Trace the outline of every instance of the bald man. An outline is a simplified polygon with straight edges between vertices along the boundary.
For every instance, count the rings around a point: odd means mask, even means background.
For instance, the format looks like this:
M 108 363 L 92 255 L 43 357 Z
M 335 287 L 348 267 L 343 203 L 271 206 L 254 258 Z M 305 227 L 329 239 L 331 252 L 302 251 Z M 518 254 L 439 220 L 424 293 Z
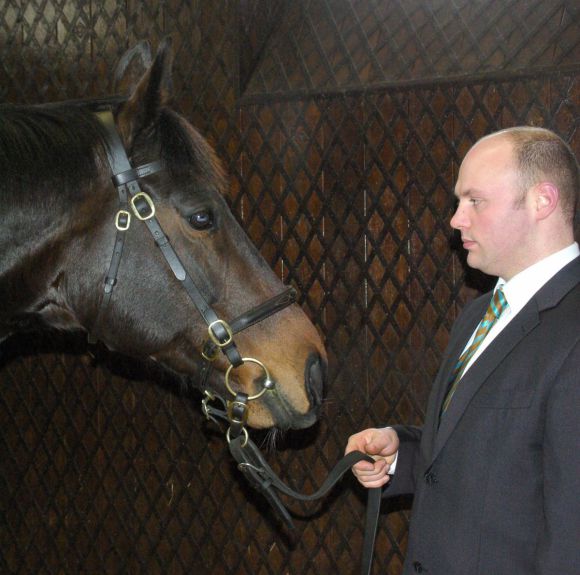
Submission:
M 357 479 L 366 487 L 384 486 L 384 497 L 413 493 L 413 507 L 404 574 L 461 575 L 580 575 L 580 249 L 574 241 L 574 221 L 580 188 L 578 162 L 569 147 L 552 131 L 530 127 L 515 127 L 486 136 L 470 148 L 460 168 L 455 189 L 458 205 L 450 223 L 461 235 L 469 266 L 499 278 L 495 289 L 467 305 L 451 332 L 449 344 L 432 388 L 423 428 L 397 426 L 365 430 L 350 437 L 345 451 L 360 450 L 373 456 L 376 463 L 361 462 L 352 467 Z

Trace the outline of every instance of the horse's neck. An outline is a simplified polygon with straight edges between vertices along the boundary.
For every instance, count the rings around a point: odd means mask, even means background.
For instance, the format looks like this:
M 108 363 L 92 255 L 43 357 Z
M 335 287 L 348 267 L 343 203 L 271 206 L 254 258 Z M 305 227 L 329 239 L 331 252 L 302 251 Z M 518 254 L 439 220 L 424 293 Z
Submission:
M 0 230 L 0 322 L 10 321 L 21 314 L 31 312 L 45 294 L 48 287 L 53 279 L 50 268 L 56 269 L 63 248 L 60 239 L 63 230 L 68 224 L 68 216 L 52 208 L 49 213 L 47 206 L 22 205 L 10 210 L 4 205 L 3 224 Z
M 90 190 L 79 191 L 78 201 L 72 206 L 53 195 L 51 199 L 17 207 L 10 210 L 4 205 L 0 235 L 0 341 L 12 332 L 26 330 L 40 322 L 61 329 L 76 329 L 80 327 L 67 295 L 71 274 L 82 275 L 81 269 L 87 257 L 91 268 L 98 268 L 94 259 L 97 254 L 86 247 L 92 242 L 105 244 L 102 234 L 111 242 L 115 239 L 106 229 L 117 199 L 101 186 L 101 182 L 94 182 Z M 96 286 L 100 276 L 93 280 Z

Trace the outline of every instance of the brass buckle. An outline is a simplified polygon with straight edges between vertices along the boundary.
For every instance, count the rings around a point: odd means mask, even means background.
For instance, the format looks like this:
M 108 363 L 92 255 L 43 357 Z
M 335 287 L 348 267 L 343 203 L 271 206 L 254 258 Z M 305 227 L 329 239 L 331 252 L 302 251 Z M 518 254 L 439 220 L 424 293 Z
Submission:
M 134 213 L 139 220 L 144 221 L 152 218 L 155 214 L 155 206 L 152 200 L 149 195 L 143 192 L 139 192 L 131 198 L 131 205 Z M 143 199 L 151 210 L 146 216 L 142 216 L 134 203 L 139 199 Z
M 261 367 L 265 376 L 263 387 L 258 393 L 248 396 L 247 401 L 255 400 L 261 397 L 266 391 L 274 388 L 274 382 L 271 380 L 269 371 L 263 363 L 256 359 L 248 357 L 242 358 L 242 362 L 254 363 Z M 235 397 L 237 393 L 232 388 L 229 381 L 231 372 L 234 366 L 230 364 L 225 374 L 225 385 L 228 391 Z
M 215 396 L 209 390 L 205 390 L 204 393 L 205 397 L 202 401 L 202 411 L 205 416 L 208 420 L 214 419 L 210 416 L 208 403 L 215 400 Z
M 248 414 L 247 404 L 244 402 L 236 401 L 227 401 L 227 412 L 228 418 L 231 423 L 235 423 L 240 424 L 244 427 L 247 422 Z M 233 413 L 235 406 L 240 406 L 243 408 L 243 412 L 242 419 L 236 419 Z
M 233 338 L 233 332 L 231 328 L 228 323 L 223 320 L 219 319 L 209 324 L 208 329 L 208 333 L 210 338 L 214 344 L 220 348 L 224 347 L 228 345 L 232 342 Z M 220 324 L 225 330 L 227 334 L 228 338 L 224 343 L 220 342 L 217 338 L 213 332 L 213 328 L 216 324 Z
M 205 346 L 201 353 L 202 357 L 207 361 L 212 362 L 216 360 L 219 354 L 219 348 L 212 347 L 212 355 L 209 355 L 204 348 L 209 347 L 209 344 Z
M 124 231 L 128 230 L 130 226 L 131 216 L 130 212 L 123 210 L 119 210 L 116 215 L 115 224 L 116 229 L 120 231 Z M 126 222 L 124 225 L 121 221 L 121 219 L 124 215 L 126 218 Z

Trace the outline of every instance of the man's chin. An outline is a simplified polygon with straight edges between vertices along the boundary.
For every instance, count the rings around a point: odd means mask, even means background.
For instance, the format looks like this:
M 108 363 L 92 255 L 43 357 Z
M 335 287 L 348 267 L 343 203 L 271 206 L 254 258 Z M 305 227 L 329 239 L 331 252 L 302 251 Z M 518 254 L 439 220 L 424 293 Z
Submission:
M 475 255 L 474 255 L 472 251 L 468 251 L 466 261 L 470 268 L 475 269 L 480 269 L 480 263 L 479 258 Z
M 481 258 L 471 252 L 469 252 L 466 260 L 467 264 L 471 269 L 476 270 L 484 274 L 493 275 L 485 269 L 487 267 Z

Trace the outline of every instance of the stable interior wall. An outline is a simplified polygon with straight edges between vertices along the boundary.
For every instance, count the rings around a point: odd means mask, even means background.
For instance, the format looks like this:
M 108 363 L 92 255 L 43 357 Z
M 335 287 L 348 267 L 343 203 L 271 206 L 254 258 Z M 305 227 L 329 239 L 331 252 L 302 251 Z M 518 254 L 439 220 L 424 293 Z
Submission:
M 0 5 L 0 102 L 30 103 L 108 95 L 114 63 L 124 50 L 145 37 L 154 44 L 171 33 L 175 49 L 175 103 L 215 146 L 230 176 L 229 203 L 245 229 L 280 277 L 297 287 L 302 306 L 323 334 L 331 362 L 322 420 L 311 430 L 284 436 L 268 459 L 297 488 L 312 491 L 342 454 L 348 436 L 365 426 L 397 422 L 421 423 L 430 386 L 454 320 L 467 299 L 489 286 L 490 279 L 468 272 L 447 223 L 453 209 L 452 189 L 461 157 L 477 138 L 500 127 L 526 123 L 554 128 L 580 153 L 578 125 L 580 51 L 578 6 L 573 2 L 547 0 L 498 2 L 300 0 L 120 2 L 22 1 Z M 0 368 L 0 447 L 3 463 L 0 478 L 0 571 L 10 573 L 110 573 L 313 574 L 357 572 L 362 539 L 364 496 L 350 477 L 320 506 L 291 505 L 299 513 L 295 535 L 283 530 L 261 499 L 245 486 L 229 458 L 221 433 L 200 416 L 197 393 L 181 394 L 160 385 L 151 372 L 114 360 L 94 361 L 83 338 L 46 334 L 16 338 L 3 344 Z M 400 574 L 406 543 L 409 501 L 385 503 L 378 536 L 374 573 Z

